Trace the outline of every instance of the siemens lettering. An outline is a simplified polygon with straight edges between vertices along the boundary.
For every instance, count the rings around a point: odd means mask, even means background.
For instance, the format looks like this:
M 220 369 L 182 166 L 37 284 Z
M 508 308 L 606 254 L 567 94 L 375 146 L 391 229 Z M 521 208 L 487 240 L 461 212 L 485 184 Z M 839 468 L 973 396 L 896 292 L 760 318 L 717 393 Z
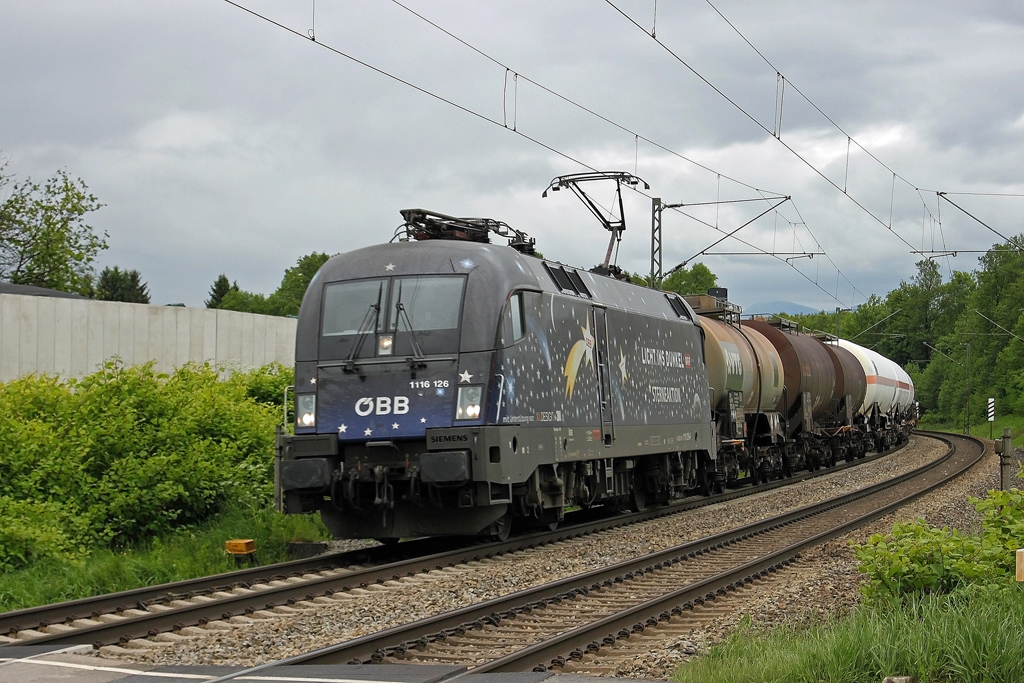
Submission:
M 404 396 L 396 396 L 392 399 L 391 397 L 365 397 L 356 401 L 355 406 L 355 411 L 357 415 L 365 417 L 373 413 L 377 415 L 381 415 L 392 414 L 399 415 L 408 413 L 409 407 L 409 398 Z

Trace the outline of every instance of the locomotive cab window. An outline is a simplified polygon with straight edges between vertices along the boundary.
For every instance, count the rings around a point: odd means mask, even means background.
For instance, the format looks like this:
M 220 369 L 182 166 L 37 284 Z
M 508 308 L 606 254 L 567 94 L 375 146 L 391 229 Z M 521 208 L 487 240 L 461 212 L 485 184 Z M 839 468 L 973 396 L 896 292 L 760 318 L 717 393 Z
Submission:
M 509 300 L 509 310 L 510 324 L 511 340 L 513 343 L 524 337 L 524 322 L 523 318 L 522 293 L 515 293 Z
M 526 310 L 536 310 L 540 294 L 532 291 L 517 291 L 510 296 L 505 306 L 498 332 L 498 346 L 507 348 L 522 340 L 526 335 Z
M 384 321 L 380 311 L 383 298 L 386 293 L 386 280 L 364 280 L 331 284 L 326 287 L 324 295 L 324 307 L 322 331 L 323 336 L 355 335 L 360 333 L 371 332 L 381 329 Z
M 462 276 L 428 276 L 424 275 L 330 283 L 325 288 L 319 356 L 321 360 L 388 358 L 458 352 L 460 332 L 459 328 L 466 278 Z
M 686 306 L 678 297 L 666 294 L 666 297 L 677 316 L 692 321 L 692 318 Z
M 425 332 L 458 328 L 462 299 L 462 293 L 465 280 L 462 276 L 452 277 L 423 276 L 395 278 L 391 290 L 391 302 L 389 308 L 389 330 L 401 332 L 406 331 Z

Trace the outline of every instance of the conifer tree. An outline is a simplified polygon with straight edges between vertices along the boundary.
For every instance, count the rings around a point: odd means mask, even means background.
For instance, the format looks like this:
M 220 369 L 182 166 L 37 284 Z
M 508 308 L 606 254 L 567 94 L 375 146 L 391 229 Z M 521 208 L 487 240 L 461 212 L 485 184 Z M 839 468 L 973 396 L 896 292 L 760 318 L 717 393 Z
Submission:
M 147 283 L 141 282 L 141 276 L 138 270 L 121 270 L 116 266 L 112 268 L 108 266 L 101 272 L 94 291 L 94 298 L 102 300 L 135 303 L 151 303 Z
M 209 298 L 205 302 L 206 308 L 218 308 L 223 300 L 224 296 L 229 292 L 238 290 L 237 284 L 232 285 L 225 274 L 220 274 L 211 287 Z

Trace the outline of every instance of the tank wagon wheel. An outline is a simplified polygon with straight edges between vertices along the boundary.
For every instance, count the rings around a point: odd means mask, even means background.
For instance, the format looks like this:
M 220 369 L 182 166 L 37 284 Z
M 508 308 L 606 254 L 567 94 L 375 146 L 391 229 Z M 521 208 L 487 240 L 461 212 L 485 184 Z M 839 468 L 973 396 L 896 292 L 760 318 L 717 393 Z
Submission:
M 545 514 L 542 524 L 544 527 L 550 531 L 553 531 L 557 529 L 560 523 L 557 517 L 557 513 L 553 511 Z
M 558 511 L 554 509 L 547 509 L 535 514 L 532 518 L 527 518 L 525 522 L 526 527 L 533 529 L 542 530 L 553 531 L 558 528 L 560 521 L 558 517 Z
M 507 540 L 511 531 L 513 523 L 513 518 L 511 509 L 507 509 L 504 515 L 494 522 L 491 526 L 490 535 L 492 539 L 499 542 L 503 542 Z
M 788 456 L 783 455 L 782 460 L 782 478 L 791 478 L 794 474 L 792 465 Z

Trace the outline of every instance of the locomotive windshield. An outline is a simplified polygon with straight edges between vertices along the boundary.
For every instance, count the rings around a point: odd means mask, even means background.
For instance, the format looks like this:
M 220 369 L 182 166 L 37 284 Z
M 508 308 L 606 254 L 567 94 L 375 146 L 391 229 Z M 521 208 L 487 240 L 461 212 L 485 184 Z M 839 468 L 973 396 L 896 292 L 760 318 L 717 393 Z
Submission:
M 324 300 L 323 336 L 353 335 L 362 332 L 375 331 L 383 321 L 378 313 L 383 295 L 386 293 L 386 280 L 367 280 L 332 284 L 326 288 Z
M 397 356 L 456 352 L 459 344 L 459 326 L 466 277 L 460 276 L 407 276 L 333 283 L 326 285 L 323 300 L 322 334 L 320 348 L 320 359 L 368 358 L 376 354 L 377 345 L 372 339 L 360 341 L 363 336 L 393 335 L 393 354 Z
M 396 278 L 392 284 L 389 329 L 393 331 L 421 331 L 453 329 L 458 327 L 464 278 L 460 277 L 412 277 L 410 278 Z

